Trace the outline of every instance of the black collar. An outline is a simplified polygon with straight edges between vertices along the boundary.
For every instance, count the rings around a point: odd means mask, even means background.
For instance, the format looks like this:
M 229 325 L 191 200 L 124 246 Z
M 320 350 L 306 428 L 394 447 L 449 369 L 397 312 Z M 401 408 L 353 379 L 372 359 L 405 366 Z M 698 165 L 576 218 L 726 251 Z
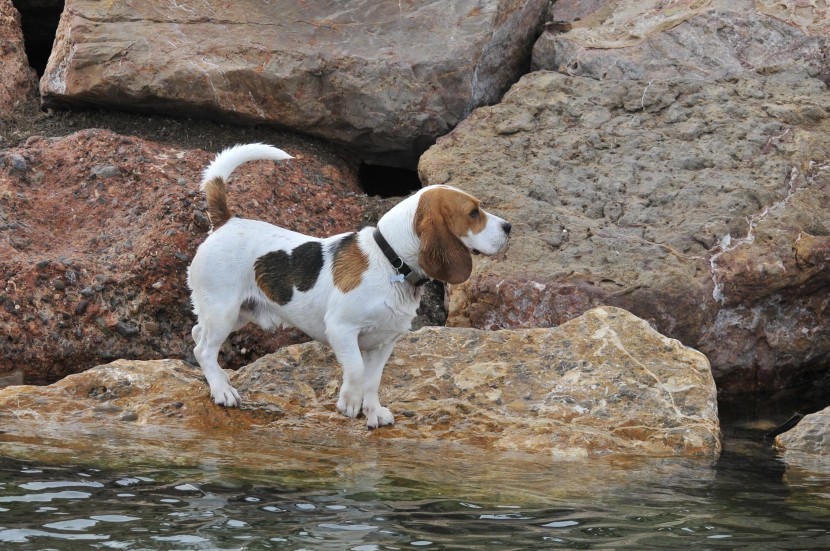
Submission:
M 379 229 L 375 228 L 373 235 L 376 242 L 393 267 L 402 278 L 405 281 L 416 287 L 420 287 L 429 281 L 429 279 L 421 277 L 408 266 L 396 253 L 382 235 Z

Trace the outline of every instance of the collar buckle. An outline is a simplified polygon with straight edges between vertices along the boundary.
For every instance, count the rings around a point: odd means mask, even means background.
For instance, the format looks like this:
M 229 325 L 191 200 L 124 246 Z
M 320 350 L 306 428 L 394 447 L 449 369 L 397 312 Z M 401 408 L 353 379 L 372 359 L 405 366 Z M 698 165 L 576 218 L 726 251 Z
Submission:
M 427 283 L 429 280 L 425 278 L 420 277 L 416 272 L 410 271 L 403 279 L 415 287 L 420 287 Z
M 398 256 L 385 239 L 377 228 L 374 229 L 373 236 L 376 242 L 392 266 L 396 270 L 397 276 L 392 280 L 397 281 L 405 281 L 417 288 L 422 286 L 430 280 L 422 277 L 414 271 Z

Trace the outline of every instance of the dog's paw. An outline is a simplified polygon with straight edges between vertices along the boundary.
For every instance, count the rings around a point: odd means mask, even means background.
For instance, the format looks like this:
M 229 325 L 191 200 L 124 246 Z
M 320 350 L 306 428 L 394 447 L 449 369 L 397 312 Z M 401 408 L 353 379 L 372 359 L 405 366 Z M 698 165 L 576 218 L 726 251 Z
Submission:
M 353 392 L 346 390 L 341 390 L 337 404 L 337 410 L 341 413 L 351 418 L 356 418 L 361 411 L 362 397 L 359 393 Z
M 394 416 L 388 408 L 380 406 L 376 408 L 364 408 L 364 413 L 367 419 L 367 428 L 371 430 L 383 426 L 394 425 Z
M 211 395 L 214 401 L 218 405 L 228 407 L 237 407 L 241 402 L 240 395 L 234 387 L 229 385 L 222 386 L 224 387 L 212 390 Z

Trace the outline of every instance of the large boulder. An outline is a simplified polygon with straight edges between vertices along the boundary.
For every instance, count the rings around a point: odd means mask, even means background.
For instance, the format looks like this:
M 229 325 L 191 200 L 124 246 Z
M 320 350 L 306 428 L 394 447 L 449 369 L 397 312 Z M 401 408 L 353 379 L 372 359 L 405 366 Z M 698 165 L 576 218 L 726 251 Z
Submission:
M 4 283 L 0 290 L 0 373 L 20 372 L 31 383 L 51 382 L 63 376 L 117 358 L 188 358 L 193 345 L 189 333 L 194 322 L 186 282 L 186 268 L 199 243 L 206 237 L 209 223 L 198 184 L 202 171 L 214 154 L 199 150 L 186 150 L 100 130 L 87 130 L 59 139 L 31 138 L 25 146 L 0 152 L 0 269 Z M 253 162 L 238 168 L 228 189 L 232 210 L 240 215 L 261 219 L 307 233 L 326 235 L 360 228 L 366 208 L 365 197 L 358 186 L 355 167 L 324 148 L 307 146 L 299 139 L 285 148 L 296 158 L 285 163 Z M 300 333 L 285 331 L 274 334 L 251 330 L 235 334 L 223 349 L 222 360 L 235 368 L 279 346 L 304 339 Z
M 335 446 L 341 443 L 395 441 L 395 449 L 423 440 L 502 451 L 540 453 L 549 457 L 575 459 L 602 455 L 679 456 L 715 459 L 720 451 L 716 390 L 705 356 L 655 332 L 647 323 L 620 309 L 596 309 L 558 328 L 491 332 L 468 329 L 426 328 L 403 336 L 387 366 L 381 386 L 381 397 L 396 415 L 396 425 L 368 432 L 362 420 L 348 419 L 335 411 L 341 369 L 329 348 L 314 342 L 286 347 L 230 374 L 243 398 L 242 408 L 227 409 L 214 405 L 199 370 L 178 360 L 119 361 L 68 377 L 49 387 L 16 386 L 0 390 L 0 455 L 40 457 L 55 450 L 80 456 L 129 455 L 137 459 L 201 464 L 216 455 L 231 457 L 238 467 L 261 462 L 288 443 Z M 84 434 L 107 435 L 91 441 Z
M 562 23 L 549 26 L 536 43 L 533 52 L 533 68 L 559 71 L 574 76 L 586 76 L 598 79 L 630 79 L 645 80 L 683 77 L 687 78 L 714 79 L 795 61 L 806 62 L 826 72 L 824 56 L 828 9 L 806 5 L 798 9 L 785 2 L 741 0 L 691 0 L 667 3 L 657 0 L 643 0 L 635 2 L 606 1 L 589 4 L 554 6 L 554 17 L 568 18 L 567 32 L 561 33 Z
M 37 89 L 36 73 L 29 65 L 24 46 L 20 15 L 10 0 L 0 0 L 0 118 L 4 118 L 24 102 L 33 98 Z
M 620 306 L 651 322 L 658 330 L 706 353 L 718 382 L 724 390 L 756 390 L 795 385 L 826 365 L 830 352 L 828 286 L 830 180 L 825 167 L 830 154 L 830 98 L 824 83 L 799 66 L 713 81 L 675 79 L 656 81 L 597 80 L 542 71 L 526 75 L 497 106 L 480 108 L 423 156 L 418 170 L 424 184 L 449 183 L 470 191 L 515 225 L 508 259 L 480 258 L 473 279 L 449 290 L 451 325 L 488 328 L 558 325 L 601 303 Z
M 420 153 L 459 122 L 474 107 L 495 102 L 528 66 L 530 51 L 545 8 L 546 1 L 487 0 L 391 2 L 357 0 L 308 3 L 248 0 L 187 6 L 168 2 L 68 0 L 40 89 L 46 104 L 70 102 L 279 125 L 347 144 L 367 158 L 389 165 L 414 166 Z

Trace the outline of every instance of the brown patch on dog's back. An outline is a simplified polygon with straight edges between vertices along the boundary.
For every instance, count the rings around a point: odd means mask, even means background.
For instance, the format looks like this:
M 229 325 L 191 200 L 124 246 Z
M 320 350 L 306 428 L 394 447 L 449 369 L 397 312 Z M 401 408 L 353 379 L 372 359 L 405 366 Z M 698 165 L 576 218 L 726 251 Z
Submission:
M 231 213 L 228 206 L 226 189 L 224 181 L 221 177 L 215 177 L 204 183 L 204 191 L 206 196 L 208 207 L 208 213 L 213 229 L 217 229 L 227 222 L 231 217 Z
M 362 281 L 362 277 L 368 268 L 368 258 L 359 245 L 357 241 L 357 235 L 354 232 L 341 239 L 336 245 L 333 255 L 333 267 L 332 272 L 334 284 L 341 292 L 346 293 L 358 287 Z

